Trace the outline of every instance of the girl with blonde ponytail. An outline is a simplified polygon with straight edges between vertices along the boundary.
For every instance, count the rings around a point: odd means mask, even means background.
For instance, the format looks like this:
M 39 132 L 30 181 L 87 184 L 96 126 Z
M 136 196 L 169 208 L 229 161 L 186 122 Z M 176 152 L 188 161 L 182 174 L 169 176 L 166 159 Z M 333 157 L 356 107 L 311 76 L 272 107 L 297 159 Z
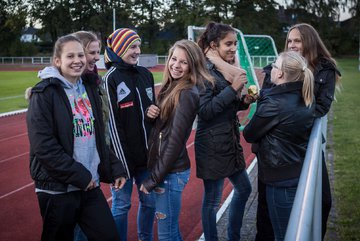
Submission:
M 280 54 L 279 58 L 278 58 L 281 64 L 278 68 L 285 74 L 279 78 L 283 77 L 283 81 L 288 82 L 303 81 L 302 94 L 306 106 L 310 107 L 313 103 L 314 99 L 313 88 L 314 90 L 314 78 L 312 73 L 310 69 L 308 68 L 306 59 L 297 53 L 292 51 L 284 52 Z M 276 79 L 272 79 L 272 82 L 279 81 Z M 276 61 L 272 66 L 276 65 Z
M 274 87 L 263 90 L 258 101 L 256 112 L 251 120 L 244 130 L 244 138 L 250 143 L 258 143 L 258 149 L 257 155 L 258 161 L 258 177 L 261 182 L 265 184 L 266 201 L 272 227 L 274 231 L 275 240 L 284 240 L 286 230 L 295 196 L 300 175 L 310 135 L 314 120 L 314 83 L 312 71 L 308 68 L 307 63 L 304 58 L 297 52 L 291 51 L 281 53 L 274 64 L 272 64 L 271 77 L 271 81 L 274 85 Z

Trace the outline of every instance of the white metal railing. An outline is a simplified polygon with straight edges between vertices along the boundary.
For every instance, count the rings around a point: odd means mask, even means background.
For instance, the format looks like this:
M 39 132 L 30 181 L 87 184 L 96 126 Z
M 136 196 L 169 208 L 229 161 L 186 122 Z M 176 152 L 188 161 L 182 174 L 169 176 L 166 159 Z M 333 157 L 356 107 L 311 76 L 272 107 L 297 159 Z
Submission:
M 277 57 L 278 56 L 261 56 L 251 55 L 250 57 L 253 64 L 254 68 L 262 68 L 271 63 L 275 62 Z
M 52 57 L 0 57 L 0 64 L 50 64 L 52 60 Z
M 36 65 L 37 64 L 51 64 L 52 60 L 52 57 L 0 57 L 0 64 L 32 64 Z M 154 55 L 157 59 L 157 64 L 165 64 L 167 59 L 167 55 Z M 140 58 L 144 56 L 147 56 L 145 55 L 141 56 L 140 57 Z
M 285 238 L 285 241 L 320 241 L 322 233 L 321 228 L 322 225 L 321 220 L 322 204 L 321 206 L 322 196 L 322 157 L 326 143 L 322 143 L 323 137 L 326 139 L 327 116 L 320 118 L 316 119 L 312 130 L 302 170 L 295 198 L 289 221 Z

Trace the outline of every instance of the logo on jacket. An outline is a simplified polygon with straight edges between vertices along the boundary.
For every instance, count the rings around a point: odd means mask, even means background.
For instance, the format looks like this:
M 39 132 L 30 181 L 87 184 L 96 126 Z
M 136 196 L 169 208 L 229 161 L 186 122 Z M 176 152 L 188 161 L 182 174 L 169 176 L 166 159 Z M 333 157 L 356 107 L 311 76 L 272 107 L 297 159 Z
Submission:
M 130 90 L 124 82 L 121 82 L 117 87 L 117 102 L 119 102 L 129 95 L 130 94 Z
M 147 95 L 151 102 L 152 100 L 153 102 L 153 92 L 151 86 L 150 88 L 146 88 Z

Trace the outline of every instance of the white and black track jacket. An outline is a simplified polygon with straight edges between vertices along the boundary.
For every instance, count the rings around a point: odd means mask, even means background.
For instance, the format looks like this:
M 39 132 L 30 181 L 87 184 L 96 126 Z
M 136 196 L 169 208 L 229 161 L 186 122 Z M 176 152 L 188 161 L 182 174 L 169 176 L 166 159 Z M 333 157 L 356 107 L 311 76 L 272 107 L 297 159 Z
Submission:
M 128 177 L 132 177 L 135 170 L 145 169 L 147 166 L 147 153 L 148 145 L 147 140 L 152 126 L 152 122 L 146 121 L 145 112 L 150 105 L 155 103 L 154 80 L 150 71 L 144 67 L 140 66 L 127 64 L 122 61 L 119 63 L 112 63 L 112 67 L 108 71 L 104 77 L 105 88 L 108 94 L 110 111 L 110 132 L 111 144 L 117 156 L 122 162 L 127 171 Z

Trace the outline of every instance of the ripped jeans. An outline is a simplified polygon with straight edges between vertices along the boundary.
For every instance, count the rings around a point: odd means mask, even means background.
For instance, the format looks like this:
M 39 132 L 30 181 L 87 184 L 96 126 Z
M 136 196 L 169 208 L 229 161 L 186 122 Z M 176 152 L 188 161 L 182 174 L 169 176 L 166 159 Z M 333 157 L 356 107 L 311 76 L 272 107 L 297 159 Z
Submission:
M 179 218 L 181 206 L 181 195 L 189 179 L 190 173 L 190 168 L 182 172 L 172 173 L 167 175 L 163 182 L 158 185 L 154 190 L 156 201 L 156 216 L 158 224 L 158 237 L 159 241 L 183 241 L 179 228 Z

